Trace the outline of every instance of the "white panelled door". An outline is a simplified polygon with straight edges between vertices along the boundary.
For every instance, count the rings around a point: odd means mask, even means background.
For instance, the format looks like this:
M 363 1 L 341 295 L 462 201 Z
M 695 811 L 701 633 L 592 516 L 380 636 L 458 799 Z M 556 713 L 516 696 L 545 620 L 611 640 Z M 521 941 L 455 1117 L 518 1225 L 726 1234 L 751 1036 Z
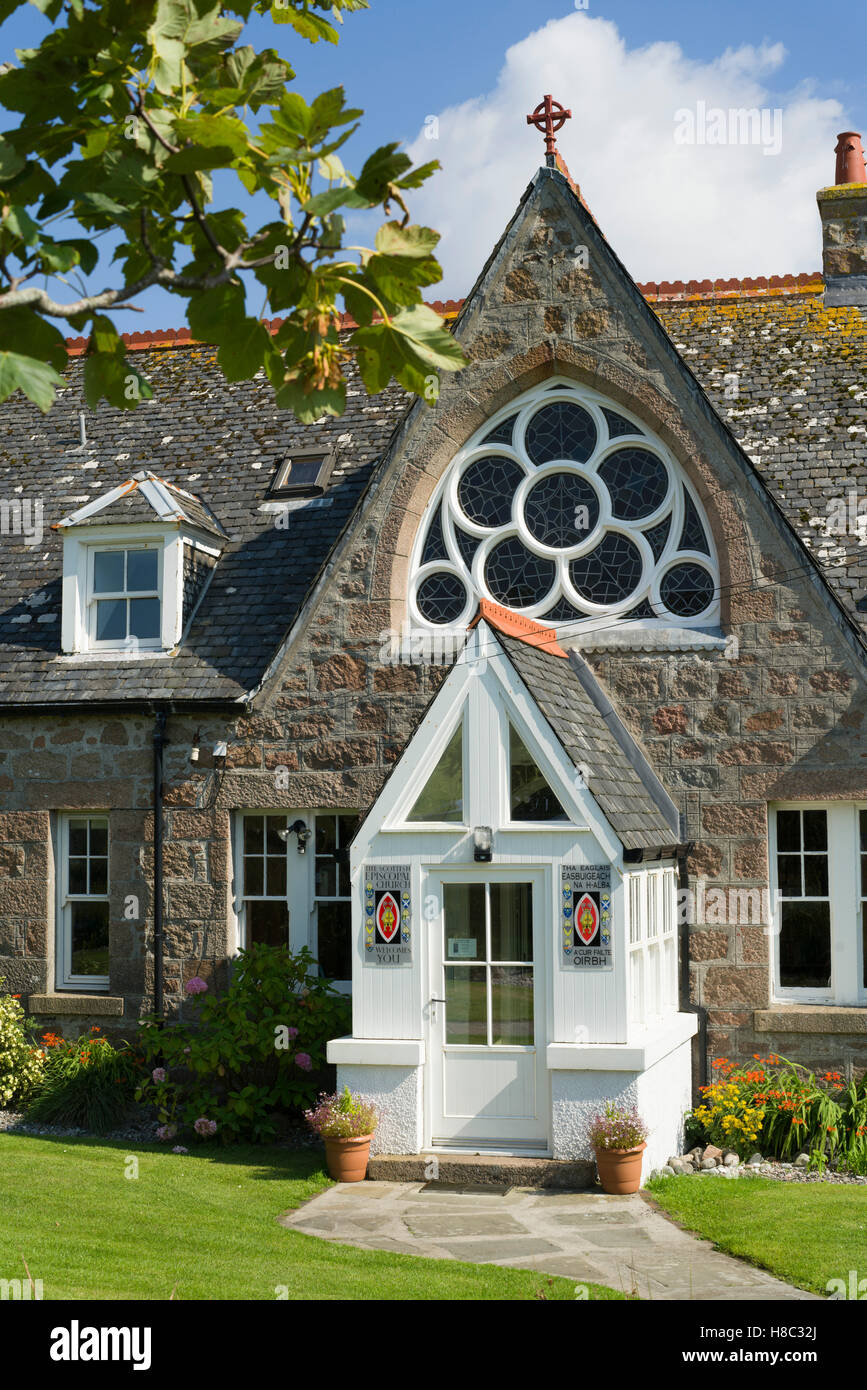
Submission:
M 430 1079 L 432 1144 L 522 1147 L 545 1152 L 548 1147 L 548 1081 L 545 1061 L 544 920 L 544 873 L 534 868 L 493 869 L 488 872 L 476 865 L 464 871 L 444 871 L 431 876 L 430 889 L 438 898 L 439 917 L 431 923 Z

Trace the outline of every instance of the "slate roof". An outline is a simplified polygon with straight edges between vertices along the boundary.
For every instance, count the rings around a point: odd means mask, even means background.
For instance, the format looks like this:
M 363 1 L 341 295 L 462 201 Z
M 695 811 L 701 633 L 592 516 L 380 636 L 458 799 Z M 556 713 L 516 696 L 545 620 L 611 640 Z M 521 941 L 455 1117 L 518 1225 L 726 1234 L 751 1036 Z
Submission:
M 612 711 L 606 719 L 605 709 L 612 710 L 582 657 L 574 652 L 567 660 L 498 630 L 497 638 L 530 694 L 574 765 L 584 769 L 587 785 L 626 850 L 657 849 L 679 843 L 680 835 L 678 812 L 638 746 Z
M 85 504 L 54 525 L 62 529 L 89 525 L 153 523 L 158 520 L 165 522 L 185 522 L 197 529 L 220 539 L 226 539 L 226 533 L 206 504 L 198 497 L 144 470 L 136 474 L 92 503 Z
M 0 705 L 133 699 L 237 701 L 256 687 L 354 508 L 407 403 L 406 392 L 393 386 L 371 401 L 351 371 L 345 415 L 305 427 L 274 405 L 272 389 L 264 377 L 237 384 L 226 383 L 216 364 L 216 349 L 190 343 L 143 351 L 136 364 L 154 385 L 154 398 L 127 412 L 101 405 L 94 413 L 84 407 L 81 358 L 70 362 L 67 388 L 44 417 L 19 392 L 4 404 L 0 457 L 0 524 L 6 532 L 20 530 L 9 504 L 30 502 L 30 525 L 24 509 L 24 534 L 0 535 Z M 61 655 L 61 535 L 50 526 L 144 469 L 200 498 L 203 517 L 213 515 L 228 535 L 219 564 L 180 650 L 174 657 L 109 661 Z M 274 510 L 260 511 L 277 462 L 292 448 L 338 445 L 340 453 L 325 498 L 291 500 L 286 526 L 276 527 Z M 42 540 L 34 546 L 33 509 L 42 501 Z M 86 410 L 87 444 L 80 444 L 78 412 Z

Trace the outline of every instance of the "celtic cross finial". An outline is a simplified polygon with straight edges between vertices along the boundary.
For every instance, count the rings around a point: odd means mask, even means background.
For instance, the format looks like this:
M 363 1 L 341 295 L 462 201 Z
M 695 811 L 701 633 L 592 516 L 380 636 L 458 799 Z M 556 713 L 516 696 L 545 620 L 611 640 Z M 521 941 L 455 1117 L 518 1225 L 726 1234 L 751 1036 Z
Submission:
M 571 111 L 566 109 L 558 102 L 553 100 L 550 94 L 546 94 L 531 114 L 527 115 L 526 120 L 528 125 L 534 125 L 545 137 L 546 155 L 553 155 L 556 151 L 555 133 L 561 129 L 566 120 L 571 118 Z

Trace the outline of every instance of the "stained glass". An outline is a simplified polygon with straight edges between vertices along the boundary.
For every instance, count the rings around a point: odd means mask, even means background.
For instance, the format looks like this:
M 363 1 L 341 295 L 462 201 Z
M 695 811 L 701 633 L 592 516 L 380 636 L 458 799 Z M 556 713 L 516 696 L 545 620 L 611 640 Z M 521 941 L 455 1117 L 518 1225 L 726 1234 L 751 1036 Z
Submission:
M 577 609 L 565 598 L 561 597 L 551 609 L 540 617 L 539 622 L 566 622 L 584 618 L 586 615 Z
M 524 516 L 529 532 L 541 543 L 554 548 L 568 548 L 587 538 L 598 521 L 599 507 L 596 495 L 588 482 L 576 474 L 563 472 L 548 474 L 530 489 L 524 503 Z
M 685 519 L 678 546 L 678 550 L 690 550 L 710 555 L 710 551 L 704 529 L 698 515 L 697 510 L 688 492 L 684 487 Z
M 615 411 L 607 409 L 602 409 L 608 425 L 609 435 L 611 439 L 625 435 L 635 435 L 644 433 L 639 427 Z
M 570 576 L 577 591 L 590 602 L 601 605 L 618 603 L 628 597 L 640 580 L 643 568 L 641 554 L 633 542 L 619 532 L 606 532 L 598 546 L 587 554 L 572 561 L 570 565 Z
M 441 507 L 439 507 L 430 523 L 422 552 L 421 564 L 425 564 L 437 560 L 446 560 L 448 556 L 444 538 Z
M 459 484 L 458 493 L 460 505 L 466 516 L 480 526 L 494 528 L 510 521 L 513 494 L 524 476 L 523 470 L 514 461 L 498 456 L 480 458 L 468 467 Z
M 516 415 L 512 415 L 498 425 L 484 436 L 483 443 L 498 443 L 511 444 L 513 437 L 513 429 Z
M 447 572 L 436 572 L 426 577 L 419 586 L 416 600 L 419 611 L 426 620 L 435 624 L 446 624 L 457 621 L 465 608 L 467 596 L 464 584 L 457 576 Z
M 555 459 L 563 459 L 584 462 L 590 458 L 597 443 L 597 430 L 591 415 L 577 403 L 563 402 L 553 402 L 542 407 L 531 419 L 526 430 L 525 440 L 527 452 L 533 463 L 540 465 Z
M 555 575 L 554 563 L 533 554 L 515 537 L 510 537 L 496 545 L 488 556 L 485 567 L 485 579 L 491 593 L 497 601 L 511 607 L 522 608 L 531 606 L 541 602 L 552 587 Z
M 661 522 L 647 530 L 643 533 L 651 548 L 655 560 L 659 559 L 665 547 L 671 527 L 671 516 L 668 516 Z
M 636 521 L 648 517 L 661 506 L 668 488 L 667 473 L 662 461 L 655 455 L 644 449 L 627 447 L 618 450 L 607 457 L 598 469 L 598 475 L 605 483 L 611 495 L 613 515 L 619 520 Z
M 479 544 L 477 538 L 471 536 L 455 525 L 455 536 L 459 551 L 464 563 L 468 569 L 471 569 L 474 556 Z
M 700 565 L 688 562 L 675 565 L 665 573 L 660 586 L 660 594 L 663 604 L 675 615 L 683 618 L 696 616 L 709 607 L 714 595 L 714 584 L 712 576 Z

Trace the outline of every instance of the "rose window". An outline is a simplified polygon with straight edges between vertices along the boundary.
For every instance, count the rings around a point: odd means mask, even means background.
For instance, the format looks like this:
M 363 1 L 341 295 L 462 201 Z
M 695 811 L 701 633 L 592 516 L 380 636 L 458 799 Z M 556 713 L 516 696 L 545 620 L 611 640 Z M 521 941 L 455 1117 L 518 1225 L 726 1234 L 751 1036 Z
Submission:
M 719 622 L 719 577 L 710 531 L 699 500 L 672 455 L 650 431 L 592 391 L 563 380 L 529 392 L 478 431 L 450 464 L 427 509 L 414 547 L 409 598 L 412 621 L 424 627 L 466 626 L 483 597 L 535 619 L 578 630 L 619 619 L 643 626 L 716 628 Z

